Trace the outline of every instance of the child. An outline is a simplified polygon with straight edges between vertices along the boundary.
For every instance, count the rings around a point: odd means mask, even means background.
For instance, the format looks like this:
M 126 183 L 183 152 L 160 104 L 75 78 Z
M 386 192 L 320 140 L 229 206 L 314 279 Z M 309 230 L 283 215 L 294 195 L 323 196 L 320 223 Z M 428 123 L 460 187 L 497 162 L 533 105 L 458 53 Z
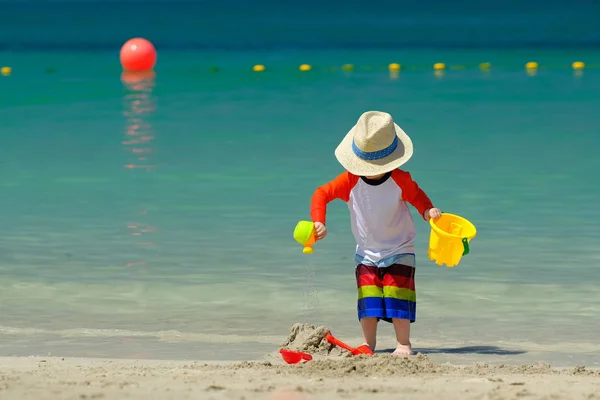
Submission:
M 350 211 L 352 232 L 357 243 L 355 258 L 357 266 L 355 272 L 358 291 L 358 317 L 362 328 L 365 344 L 375 351 L 377 324 L 380 319 L 393 323 L 397 342 L 397 347 L 393 354 L 403 356 L 413 354 L 410 339 L 410 325 L 416 318 L 414 223 L 406 202 L 414 206 L 425 221 L 441 216 L 440 210 L 433 207 L 432 202 L 412 179 L 410 173 L 397 169 L 409 160 L 413 153 L 412 141 L 400 127 L 394 123 L 390 115 L 383 112 L 370 111 L 363 114 L 335 151 L 336 158 L 346 170 L 332 181 L 316 189 L 311 201 L 311 214 L 318 240 L 326 236 L 326 205 L 335 199 L 340 199 L 346 202 Z

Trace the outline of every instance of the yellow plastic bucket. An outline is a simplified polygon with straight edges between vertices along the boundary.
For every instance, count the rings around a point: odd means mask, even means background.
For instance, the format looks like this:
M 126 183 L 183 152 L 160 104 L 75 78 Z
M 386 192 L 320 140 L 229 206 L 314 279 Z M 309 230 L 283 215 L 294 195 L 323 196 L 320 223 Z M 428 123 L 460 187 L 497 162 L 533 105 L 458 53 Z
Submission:
M 429 258 L 434 261 L 440 266 L 444 264 L 448 267 L 452 267 L 456 265 L 460 262 L 462 256 L 469 253 L 469 241 L 476 236 L 476 228 L 471 222 L 464 218 L 457 215 L 444 213 L 437 219 L 430 219 L 431 230 L 428 254 Z

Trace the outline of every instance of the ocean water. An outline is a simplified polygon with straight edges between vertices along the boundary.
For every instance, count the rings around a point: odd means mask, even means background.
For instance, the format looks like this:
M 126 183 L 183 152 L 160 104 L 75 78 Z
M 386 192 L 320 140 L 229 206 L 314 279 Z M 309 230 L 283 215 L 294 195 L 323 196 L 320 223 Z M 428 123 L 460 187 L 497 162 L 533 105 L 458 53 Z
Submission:
M 339 201 L 329 205 L 329 235 L 309 257 L 291 237 L 296 221 L 309 218 L 309 202 L 315 188 L 342 172 L 332 152 L 363 111 L 375 109 L 390 112 L 414 141 L 415 154 L 406 167 L 440 209 L 468 217 L 479 228 L 469 253 L 456 268 L 439 267 L 427 258 L 429 226 L 416 215 L 418 320 L 413 326 L 413 346 L 439 361 L 505 363 L 543 361 L 562 366 L 583 364 L 598 367 L 599 261 L 600 187 L 597 183 L 600 113 L 600 56 L 595 47 L 600 37 L 591 6 L 520 14 L 507 8 L 503 14 L 444 15 L 443 4 L 428 10 L 381 10 L 368 20 L 388 15 L 381 28 L 388 33 L 396 24 L 414 36 L 385 35 L 371 27 L 364 36 L 350 28 L 361 18 L 357 4 L 331 18 L 329 9 L 292 16 L 272 3 L 255 8 L 239 3 L 230 16 L 247 35 L 231 33 L 223 8 L 197 3 L 179 3 L 161 26 L 159 15 L 169 8 L 163 3 L 68 3 L 43 2 L 29 14 L 24 11 L 31 3 L 8 4 L 3 12 L 0 65 L 12 67 L 11 75 L 0 78 L 0 355 L 42 355 L 186 359 L 254 359 L 276 349 L 295 321 L 328 325 L 341 340 L 359 344 L 353 257 L 354 245 L 345 204 Z M 133 27 L 156 42 L 160 54 L 155 76 L 143 80 L 121 75 L 117 49 L 133 33 L 124 16 L 129 8 L 142 7 L 145 17 Z M 76 24 L 95 12 L 121 22 L 116 29 L 103 30 L 95 18 L 88 29 Z M 382 348 L 393 346 L 391 326 L 381 325 Z M 526 38 L 502 32 L 506 26 L 533 33 Z M 537 73 L 527 73 L 523 65 L 530 60 L 541 63 Z M 389 62 L 402 63 L 403 70 L 393 75 L 386 69 Z M 264 18 L 264 9 L 272 9 L 289 19 Z M 576 73 L 570 68 L 573 61 L 585 61 L 587 69 Z M 436 75 L 430 66 L 445 61 L 448 70 Z M 207 21 L 193 30 L 191 12 Z M 559 23 L 564 36 L 543 27 Z M 251 71 L 258 62 L 268 67 L 262 74 Z M 311 63 L 313 71 L 298 72 L 301 63 Z M 491 62 L 490 72 L 478 69 L 481 62 Z M 62 30 L 50 28 L 67 19 Z M 276 21 L 286 26 L 278 36 Z M 183 22 L 178 35 L 175 15 Z M 351 62 L 353 71 L 340 69 Z M 325 23 L 334 20 L 338 30 Z

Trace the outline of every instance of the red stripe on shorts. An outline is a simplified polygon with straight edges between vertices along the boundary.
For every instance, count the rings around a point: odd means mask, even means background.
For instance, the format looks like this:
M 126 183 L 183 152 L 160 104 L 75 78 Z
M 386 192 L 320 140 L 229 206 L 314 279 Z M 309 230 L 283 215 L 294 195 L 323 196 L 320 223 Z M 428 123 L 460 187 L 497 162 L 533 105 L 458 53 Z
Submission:
M 384 286 L 392 286 L 409 289 L 415 291 L 415 285 L 414 278 L 397 275 L 388 274 L 384 274 L 383 283 Z
M 366 274 L 364 273 L 359 275 L 358 281 L 358 285 L 359 287 L 368 286 L 376 286 L 382 289 L 383 285 L 383 284 L 377 274 L 373 273 L 368 273 Z

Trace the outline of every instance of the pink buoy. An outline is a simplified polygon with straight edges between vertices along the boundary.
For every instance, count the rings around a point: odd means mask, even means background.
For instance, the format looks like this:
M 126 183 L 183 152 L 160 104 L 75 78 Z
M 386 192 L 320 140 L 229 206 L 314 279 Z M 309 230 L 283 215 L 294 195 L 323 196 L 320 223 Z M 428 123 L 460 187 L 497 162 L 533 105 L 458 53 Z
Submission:
M 141 38 L 134 38 L 127 41 L 122 47 L 120 53 L 120 61 L 123 68 L 126 71 L 136 72 L 149 71 L 153 69 L 156 63 L 157 55 L 156 51 L 152 43 L 145 39 Z

